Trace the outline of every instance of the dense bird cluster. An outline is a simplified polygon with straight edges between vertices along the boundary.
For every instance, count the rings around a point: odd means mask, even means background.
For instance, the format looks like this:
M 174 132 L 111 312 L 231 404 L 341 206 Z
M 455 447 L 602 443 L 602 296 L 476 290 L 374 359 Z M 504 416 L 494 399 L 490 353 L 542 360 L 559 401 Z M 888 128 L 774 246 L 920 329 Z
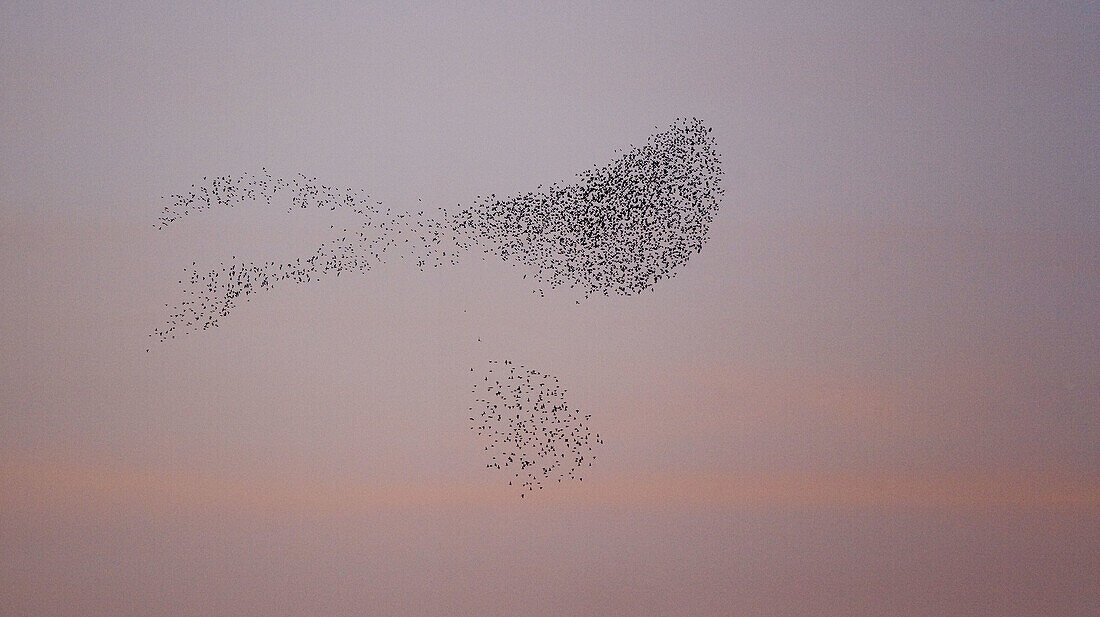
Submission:
M 238 303 L 259 290 L 271 290 L 284 283 L 303 283 L 347 272 L 366 272 L 376 265 L 395 258 L 412 262 L 420 269 L 452 265 L 475 249 L 534 269 L 535 292 L 544 295 L 544 288 L 572 288 L 588 297 L 596 293 L 630 295 L 649 289 L 659 280 L 675 276 L 675 270 L 703 248 L 722 193 L 720 159 L 709 131 L 698 119 L 679 120 L 606 165 L 581 173 L 576 183 L 557 184 L 503 200 L 492 194 L 455 213 L 393 212 L 361 190 L 333 188 L 303 175 L 287 180 L 266 172 L 208 178 L 185 194 L 172 195 L 156 225 L 161 229 L 195 212 L 253 201 L 271 202 L 281 191 L 291 195 L 291 207 L 349 210 L 363 218 L 359 228 L 341 229 L 339 237 L 318 247 L 312 255 L 289 262 L 236 262 L 205 270 L 186 268 L 180 280 L 185 295 L 165 324 L 149 335 L 163 341 L 178 335 L 215 327 Z
M 470 426 L 484 442 L 487 468 L 510 471 L 512 475 L 508 484 L 519 488 L 521 497 L 547 483 L 569 479 L 582 480 L 581 471 L 594 462 L 593 445 L 604 443 L 598 433 L 593 433 L 587 424 L 590 416 L 571 409 L 564 399 L 565 392 L 556 378 L 505 360 L 501 362 L 491 361 L 483 381 L 472 390 L 479 395 L 470 411 L 480 408 L 480 414 L 469 416 Z
M 557 184 L 508 199 L 482 198 L 453 217 L 456 228 L 484 241 L 489 251 L 505 259 L 513 259 L 537 269 L 535 279 L 552 288 L 564 287 L 579 289 L 586 298 L 595 293 L 633 295 L 651 288 L 657 281 L 674 276 L 676 268 L 702 249 L 723 193 L 720 183 L 722 172 L 711 129 L 694 119 L 679 120 L 666 130 L 651 136 L 643 146 L 634 148 L 604 166 L 581 173 L 577 182 L 565 186 Z

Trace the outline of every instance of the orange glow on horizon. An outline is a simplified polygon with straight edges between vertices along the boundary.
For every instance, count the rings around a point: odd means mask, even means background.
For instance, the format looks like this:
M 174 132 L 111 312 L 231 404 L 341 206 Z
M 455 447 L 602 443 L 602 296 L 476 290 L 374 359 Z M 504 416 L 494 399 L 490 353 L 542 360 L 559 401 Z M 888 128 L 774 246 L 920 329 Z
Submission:
M 9 461 L 0 466 L 0 510 L 27 509 L 43 512 L 94 509 L 150 511 L 184 515 L 215 511 L 246 514 L 352 514 L 380 508 L 514 506 L 521 502 L 514 491 L 487 483 L 373 483 L 351 479 L 318 483 L 273 477 L 256 480 L 224 475 L 63 462 Z M 998 507 L 1100 510 L 1100 483 L 1091 478 L 1036 474 L 924 473 L 882 473 L 808 472 L 804 473 L 649 475 L 616 477 L 558 486 L 533 494 L 530 501 L 567 506 L 708 508 L 712 507 L 813 508 L 857 507 L 959 509 Z

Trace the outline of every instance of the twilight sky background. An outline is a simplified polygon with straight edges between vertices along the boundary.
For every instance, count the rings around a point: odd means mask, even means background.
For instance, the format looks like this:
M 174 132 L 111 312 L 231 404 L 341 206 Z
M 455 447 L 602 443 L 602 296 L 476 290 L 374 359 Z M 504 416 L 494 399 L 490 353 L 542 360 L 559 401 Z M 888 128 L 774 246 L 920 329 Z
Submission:
M 565 8 L 485 2 L 463 10 L 438 5 L 4 2 L 0 12 L 0 615 L 952 615 L 1083 615 L 1100 605 L 1100 92 L 1100 10 L 1097 2 L 578 4 Z M 212 331 L 147 348 L 185 265 L 301 256 L 327 237 L 329 218 L 255 206 L 199 216 L 163 231 L 153 230 L 162 200 L 209 175 L 268 170 L 366 190 L 395 209 L 457 205 L 489 192 L 504 196 L 571 177 L 682 116 L 697 116 L 712 127 L 724 159 L 726 195 L 709 244 L 670 281 L 639 297 L 595 298 L 577 305 L 564 294 L 531 295 L 521 269 L 485 260 L 422 274 L 406 264 L 255 296 Z M 586 479 L 520 500 L 483 463 L 466 423 L 471 367 L 506 358 L 557 376 L 606 441 Z

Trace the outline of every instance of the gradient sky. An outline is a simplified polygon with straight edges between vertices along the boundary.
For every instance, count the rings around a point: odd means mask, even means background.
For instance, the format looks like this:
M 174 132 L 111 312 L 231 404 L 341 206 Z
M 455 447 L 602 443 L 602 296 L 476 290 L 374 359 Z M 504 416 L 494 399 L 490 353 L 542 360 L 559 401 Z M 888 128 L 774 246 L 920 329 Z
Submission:
M 468 9 L 406 3 L 1 3 L 0 8 L 0 556 L 0 615 L 929 615 L 1083 615 L 1100 605 L 1100 480 L 1100 6 L 1095 2 L 576 4 L 479 3 Z M 214 330 L 147 348 L 151 329 L 163 323 L 184 265 L 301 257 L 327 236 L 328 217 L 243 206 L 154 231 L 163 196 L 186 190 L 203 176 L 268 170 L 366 190 L 395 209 L 457 205 L 569 179 L 684 115 L 710 124 L 724 159 L 726 192 L 709 244 L 673 278 L 638 297 L 595 298 L 577 305 L 564 294 L 532 295 L 519 267 L 479 260 L 424 274 L 402 264 L 256 296 Z M 606 441 L 586 480 L 520 499 L 484 467 L 468 427 L 469 367 L 505 358 L 557 376 Z

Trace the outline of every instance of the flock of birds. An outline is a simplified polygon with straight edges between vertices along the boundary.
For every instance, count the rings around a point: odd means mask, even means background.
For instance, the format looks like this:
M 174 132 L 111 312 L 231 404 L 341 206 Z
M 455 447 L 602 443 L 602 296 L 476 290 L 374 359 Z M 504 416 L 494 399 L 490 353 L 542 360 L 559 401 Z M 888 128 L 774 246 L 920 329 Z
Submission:
M 238 303 L 257 291 L 274 289 L 285 283 L 304 283 L 347 272 L 364 273 L 392 258 L 414 262 L 418 269 L 454 264 L 473 250 L 534 268 L 535 293 L 545 296 L 545 288 L 576 288 L 587 298 L 596 293 L 630 295 L 651 289 L 656 282 L 675 276 L 677 268 L 702 249 L 722 194 L 720 160 L 708 128 L 696 119 L 680 120 L 609 163 L 579 174 L 578 181 L 567 185 L 554 184 L 510 198 L 482 197 L 455 213 L 393 212 L 361 190 L 334 188 L 302 175 L 287 180 L 268 173 L 219 176 L 192 188 L 187 194 L 173 195 L 156 225 L 160 229 L 203 210 L 255 201 L 270 202 L 284 190 L 292 195 L 290 208 L 348 209 L 363 219 L 358 229 L 342 229 L 338 238 L 322 244 L 311 255 L 288 262 L 239 262 L 201 271 L 193 263 L 180 280 L 185 295 L 164 324 L 149 335 L 162 341 L 218 326 Z
M 603 443 L 598 433 L 593 433 L 586 423 L 591 416 L 570 409 L 557 378 L 506 360 L 502 362 L 491 361 L 483 382 L 475 386 L 473 393 L 483 395 L 474 402 L 482 408 L 479 416 L 469 416 L 470 428 L 485 440 L 484 450 L 488 456 L 486 467 L 491 469 L 515 471 L 507 484 L 518 487 L 521 497 L 536 488 L 543 489 L 543 483 L 568 479 L 584 480 L 580 471 L 594 462 L 593 445 Z
M 365 273 L 392 258 L 413 263 L 420 270 L 455 264 L 469 254 L 491 255 L 533 271 L 534 292 L 544 297 L 546 289 L 573 289 L 586 299 L 596 294 L 634 295 L 653 288 L 658 281 L 674 277 L 678 268 L 703 248 L 723 193 L 721 163 L 710 129 L 694 118 L 679 120 L 608 163 L 580 173 L 570 185 L 557 183 L 512 197 L 485 196 L 454 212 L 395 212 L 361 190 L 335 188 L 300 174 L 290 179 L 275 177 L 264 168 L 258 173 L 206 178 L 185 194 L 172 195 L 155 226 L 162 229 L 201 211 L 260 201 L 270 205 L 278 194 L 290 194 L 289 210 L 311 208 L 353 212 L 360 221 L 359 227 L 342 228 L 334 239 L 320 245 L 311 255 L 291 261 L 235 262 L 201 270 L 194 261 L 179 280 L 184 295 L 163 325 L 148 335 L 160 342 L 219 326 L 220 320 L 254 293 L 350 272 Z M 525 475 L 520 487 L 531 489 L 555 472 L 559 480 L 574 477 L 578 465 L 593 460 L 575 452 L 568 472 L 562 471 L 566 444 L 586 444 L 588 433 L 581 418 L 570 413 L 556 385 L 534 393 L 530 410 L 515 400 L 504 402 L 505 389 L 497 388 L 496 421 L 504 422 L 503 408 L 521 415 L 502 427 L 492 423 L 484 413 L 482 429 L 502 440 L 498 457 L 510 446 L 508 459 L 492 458 L 495 466 L 518 465 Z M 530 395 L 531 379 L 557 381 L 531 370 L 515 378 L 511 366 L 506 380 L 523 379 L 516 392 Z M 586 441 L 575 441 L 573 431 L 582 431 Z

